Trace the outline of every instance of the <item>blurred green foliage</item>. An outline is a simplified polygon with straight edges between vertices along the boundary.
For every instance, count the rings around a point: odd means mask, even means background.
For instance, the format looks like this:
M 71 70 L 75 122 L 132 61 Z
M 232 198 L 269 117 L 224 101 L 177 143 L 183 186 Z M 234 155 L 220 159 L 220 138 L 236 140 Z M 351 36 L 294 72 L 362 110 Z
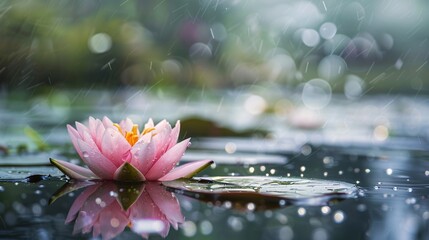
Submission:
M 349 74 L 357 75 L 366 83 L 366 91 L 414 91 L 425 92 L 429 71 L 427 65 L 428 57 L 423 50 L 428 48 L 427 35 L 429 31 L 427 24 L 429 6 L 422 0 L 413 0 L 406 3 L 394 0 L 386 2 L 383 8 L 380 3 L 364 0 L 352 2 L 335 0 L 319 1 L 285 1 L 271 0 L 264 5 L 259 1 L 122 1 L 2 1 L 0 7 L 0 88 L 14 89 L 87 88 L 101 87 L 114 89 L 118 87 L 133 86 L 152 88 L 171 86 L 186 88 L 220 88 L 254 84 L 277 84 L 288 87 L 294 87 L 314 78 L 321 78 L 320 64 L 325 57 L 334 54 L 344 59 L 347 69 L 333 80 L 327 79 L 335 91 L 342 91 Z M 319 37 L 316 44 L 310 46 L 301 40 L 302 32 L 309 29 L 319 31 L 322 23 L 333 22 L 337 28 L 335 38 L 325 39 Z M 326 71 L 335 72 L 338 67 L 331 64 Z M 98 46 L 99 50 L 91 49 L 91 44 Z M 100 33 L 104 34 L 101 39 L 94 38 Z

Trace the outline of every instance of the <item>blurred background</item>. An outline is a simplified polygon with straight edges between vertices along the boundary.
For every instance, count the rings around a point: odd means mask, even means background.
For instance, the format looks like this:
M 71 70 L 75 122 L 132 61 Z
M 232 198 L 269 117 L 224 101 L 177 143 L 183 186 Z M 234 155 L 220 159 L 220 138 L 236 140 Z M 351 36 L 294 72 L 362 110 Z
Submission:
M 0 182 L 0 217 L 1 223 L 0 236 L 20 239 L 71 239 L 72 226 L 62 224 L 72 200 L 71 196 L 60 205 L 48 206 L 48 200 L 62 182 L 45 181 L 37 185 L 12 180 L 25 179 L 30 175 L 57 176 L 62 174 L 49 164 L 49 157 L 80 162 L 71 144 L 65 125 L 76 121 L 85 122 L 89 116 L 100 118 L 107 115 L 116 122 L 129 116 L 135 123 L 144 124 L 151 116 L 156 122 L 166 118 L 172 124 L 181 119 L 181 138 L 192 137 L 192 144 L 182 161 L 213 159 L 216 164 L 202 173 L 206 175 L 295 177 L 345 181 L 357 185 L 365 196 L 326 206 L 294 206 L 274 211 L 237 213 L 232 209 L 215 207 L 196 201 L 182 204 L 189 221 L 180 231 L 171 231 L 171 239 L 188 238 L 203 239 L 288 239 L 428 239 L 429 233 L 429 106 L 428 102 L 429 84 L 429 5 L 427 0 L 264 0 L 197 0 L 191 1 L 139 0 L 25 0 L 21 1 L 1 0 L 0 5 L 0 180 L 9 179 L 8 183 Z
M 121 1 L 5 1 L 0 2 L 0 87 L 3 93 L 13 90 L 23 90 L 32 94 L 46 93 L 54 89 L 113 89 L 133 87 L 155 91 L 168 88 L 191 90 L 232 89 L 250 85 L 262 86 L 323 94 L 329 92 L 343 94 L 349 99 L 356 99 L 363 95 L 378 93 L 397 93 L 424 94 L 428 92 L 429 24 L 429 4 L 424 0 L 349 1 L 333 0 L 271 0 L 267 1 L 237 0 L 232 1 L 214 0 L 186 1 L 141 1 L 129 0 Z

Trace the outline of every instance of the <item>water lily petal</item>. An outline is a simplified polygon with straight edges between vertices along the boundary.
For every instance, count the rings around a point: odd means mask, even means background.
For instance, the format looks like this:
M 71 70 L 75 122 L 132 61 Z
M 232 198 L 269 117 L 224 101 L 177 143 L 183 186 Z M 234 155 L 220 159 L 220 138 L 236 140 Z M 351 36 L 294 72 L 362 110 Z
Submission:
M 79 147 L 77 139 L 81 139 L 81 137 L 77 130 L 70 125 L 67 125 L 67 129 L 70 137 L 72 141 L 72 143 L 75 149 L 81 157 L 82 159 L 82 152 Z
M 118 203 L 114 203 L 110 205 L 109 206 L 109 207 L 104 209 L 99 215 L 99 219 L 108 219 L 115 220 L 115 222 L 109 221 L 103 220 L 105 221 L 98 221 L 99 232 L 101 233 L 102 239 L 112 239 L 124 231 L 125 227 L 129 224 L 129 220 L 128 218 L 122 210 Z M 99 234 L 95 235 L 98 236 Z
M 96 119 L 95 119 L 91 116 L 90 115 L 88 122 L 88 129 L 91 135 L 91 136 L 95 136 L 97 125 L 97 123 Z
M 113 123 L 108 117 L 104 116 L 102 121 L 105 128 L 112 127 L 113 127 Z
M 181 212 L 180 206 L 177 199 L 175 198 L 174 194 L 170 192 L 165 190 L 163 186 L 156 184 L 147 184 L 146 189 L 154 203 L 157 205 L 160 210 L 165 216 L 167 219 L 173 226 L 176 230 L 178 228 L 178 224 L 184 222 L 184 218 Z
M 169 140 L 169 144 L 167 148 L 168 149 L 169 149 L 175 145 L 177 143 L 180 131 L 180 121 L 177 121 L 174 128 L 171 130 Z
M 168 173 L 176 164 L 182 157 L 185 151 L 188 146 L 190 139 L 191 138 L 188 138 L 177 144 L 170 149 L 158 159 L 150 169 L 145 176 L 148 180 L 156 180 L 162 177 Z
M 140 182 L 145 181 L 145 178 L 143 174 L 136 168 L 129 163 L 128 162 L 124 162 L 116 171 L 114 174 L 114 179 L 118 181 L 127 182 Z
M 154 127 L 154 123 L 152 119 L 151 117 L 145 125 L 145 129 L 153 128 Z
M 171 128 L 170 124 L 165 120 L 163 120 L 155 126 L 155 130 L 153 131 L 157 134 L 153 137 L 153 141 L 154 141 L 156 145 L 157 151 L 155 158 L 158 159 L 168 150 Z
M 192 177 L 212 164 L 214 162 L 211 160 L 200 160 L 202 161 L 197 161 L 185 164 L 175 168 L 168 173 L 164 176 L 159 179 L 159 181 L 170 181 L 175 180 L 181 178 L 190 178 Z
M 121 121 L 119 124 L 122 129 L 128 132 L 130 132 L 131 131 L 134 124 L 132 120 L 128 118 L 125 118 L 127 119 Z
M 75 122 L 76 129 L 81 137 L 83 137 L 85 132 L 89 132 L 89 130 L 86 126 L 79 122 Z
M 79 180 L 95 179 L 99 179 L 98 178 L 92 171 L 88 169 L 68 162 L 51 158 L 50 157 L 50 162 L 59 169 L 63 173 L 71 178 Z
M 93 148 L 87 143 L 80 139 L 78 139 L 78 145 L 82 152 L 82 159 L 86 164 L 90 170 L 98 176 L 103 179 L 113 179 L 113 176 L 117 168 L 114 164 L 101 153 L 98 148 Z
M 68 223 L 74 220 L 77 214 L 90 196 L 97 190 L 102 183 L 97 183 L 96 185 L 90 186 L 85 189 L 74 201 L 67 215 L 65 223 Z
M 149 142 L 147 143 L 143 141 L 139 141 L 141 142 L 138 142 L 132 147 L 131 152 L 133 156 L 131 160 L 131 164 L 138 169 L 141 173 L 146 174 L 147 172 L 153 164 L 155 160 L 156 147 L 154 143 L 155 142 Z
M 126 152 L 130 150 L 131 147 L 127 140 L 125 139 L 121 133 L 115 129 L 111 128 L 107 128 L 104 133 L 101 143 L 101 151 L 103 155 L 107 158 L 117 167 L 121 166 L 123 163 L 123 157 Z

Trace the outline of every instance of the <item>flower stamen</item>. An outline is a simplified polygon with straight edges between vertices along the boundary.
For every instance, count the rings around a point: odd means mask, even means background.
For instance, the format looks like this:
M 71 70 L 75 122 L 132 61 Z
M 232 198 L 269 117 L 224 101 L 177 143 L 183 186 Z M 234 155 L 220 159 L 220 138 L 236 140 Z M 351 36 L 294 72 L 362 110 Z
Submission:
M 124 135 L 125 138 L 132 147 L 136 142 L 137 142 L 139 138 L 139 134 L 138 125 L 136 124 L 134 124 L 131 130 L 132 131 L 123 131 L 122 127 L 118 124 L 116 123 L 112 124 L 115 126 L 122 135 Z
M 142 135 L 144 135 L 151 132 L 155 130 L 157 128 L 151 127 L 147 128 L 145 128 L 142 133 Z M 155 134 L 154 134 L 152 135 L 157 135 Z

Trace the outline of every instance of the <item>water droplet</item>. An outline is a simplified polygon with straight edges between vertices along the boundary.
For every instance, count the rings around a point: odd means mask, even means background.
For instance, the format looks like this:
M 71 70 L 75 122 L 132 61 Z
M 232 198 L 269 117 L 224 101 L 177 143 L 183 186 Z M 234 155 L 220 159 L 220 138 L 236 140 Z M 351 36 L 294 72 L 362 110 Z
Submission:
M 321 60 L 318 66 L 318 73 L 321 78 L 328 80 L 335 80 L 341 76 L 342 76 L 346 69 L 347 69 L 347 65 L 343 58 L 339 56 L 333 55 L 328 55 Z
M 304 44 L 309 47 L 314 47 L 318 45 L 320 41 L 320 37 L 318 32 L 313 29 L 304 29 L 301 34 L 301 39 Z
M 331 212 L 331 208 L 328 206 L 325 206 L 321 207 L 321 212 L 325 215 L 330 213 Z
M 391 168 L 387 168 L 389 169 L 386 169 L 386 174 L 388 175 L 392 175 L 393 171 Z
M 301 166 L 300 169 L 301 172 L 303 172 L 307 169 L 306 168 L 305 166 Z
M 266 168 L 265 166 L 261 166 L 260 169 L 261 172 L 263 172 L 267 169 Z
M 429 176 L 429 170 L 426 170 L 425 172 L 425 176 Z
M 309 81 L 304 85 L 301 98 L 305 106 L 313 110 L 319 110 L 323 108 L 328 105 L 331 100 L 332 94 L 332 90 L 330 85 L 325 80 L 316 78 L 318 79 L 313 79 Z
M 294 236 L 294 234 L 293 229 L 289 226 L 284 226 L 279 229 L 278 234 L 279 240 L 292 240 Z
M 84 151 L 82 152 L 82 156 L 84 159 L 88 159 L 89 157 L 89 156 L 88 152 Z
M 5 190 L 3 186 L 0 186 L 0 192 L 6 191 Z
M 333 218 L 335 219 L 333 220 L 337 223 L 341 223 L 343 222 L 345 218 L 345 214 L 341 211 L 336 211 Z
M 337 31 L 337 28 L 335 24 L 330 22 L 326 22 L 321 25 L 319 31 L 321 37 L 325 39 L 332 39 L 335 35 Z
M 110 225 L 114 228 L 115 228 L 119 227 L 120 223 L 120 221 L 116 218 L 112 218 L 110 221 Z
M 244 109 L 248 112 L 253 115 L 258 115 L 263 113 L 266 109 L 267 108 L 267 104 L 266 100 L 262 97 L 257 95 L 250 95 L 245 101 L 244 105 Z
M 365 86 L 365 82 L 359 77 L 355 75 L 349 75 L 346 77 L 346 81 L 344 87 L 344 95 L 349 99 L 353 100 L 359 98 L 362 94 L 364 90 Z
M 315 229 L 313 233 L 313 240 L 326 240 L 328 239 L 328 235 L 327 231 L 323 228 L 319 227 L 320 228 Z
M 365 173 L 370 173 L 372 171 L 369 169 L 365 169 Z
M 300 207 L 300 209 L 299 207 L 297 211 L 299 216 L 304 216 L 306 213 L 306 209 L 302 207 Z
M 111 50 L 110 49 L 112 45 L 112 40 L 110 36 L 108 34 L 104 33 L 98 33 L 94 35 L 88 40 L 88 46 L 91 51 L 91 52 L 99 54 L 99 53 L 103 53 L 109 50 Z
M 362 212 L 366 211 L 367 208 L 365 204 L 360 204 L 357 206 L 357 210 L 361 212 Z
M 225 149 L 224 147 L 225 151 L 229 154 L 231 154 L 235 153 L 237 148 L 235 143 L 229 142 L 225 145 Z
M 408 192 L 412 192 L 414 190 L 412 188 L 408 188 Z
M 34 215 L 36 216 L 40 216 L 42 213 L 42 209 L 40 205 L 38 204 L 33 204 L 31 209 Z
M 238 232 L 242 230 L 243 228 L 243 224 L 241 219 L 237 217 L 233 216 L 230 216 L 227 221 L 228 225 L 235 231 Z
M 255 209 L 255 204 L 253 203 L 248 203 L 246 207 L 248 211 L 249 210 L 250 211 L 254 211 Z
M 311 154 L 312 150 L 311 146 L 307 145 L 304 145 L 303 147 L 302 145 L 301 152 L 304 156 L 307 156 Z
M 413 198 L 408 198 L 405 200 L 406 204 L 410 204 L 409 205 L 417 203 L 416 202 L 416 198 L 412 197 Z
M 203 220 L 200 224 L 200 230 L 203 235 L 209 235 L 211 234 L 213 230 L 213 226 L 211 222 L 207 220 Z
M 393 187 L 393 190 L 396 191 L 399 189 L 397 187 Z
M 334 162 L 334 158 L 330 156 L 325 156 L 327 157 L 324 157 L 322 161 L 323 161 L 323 164 L 331 166 L 329 165 L 332 165 Z

